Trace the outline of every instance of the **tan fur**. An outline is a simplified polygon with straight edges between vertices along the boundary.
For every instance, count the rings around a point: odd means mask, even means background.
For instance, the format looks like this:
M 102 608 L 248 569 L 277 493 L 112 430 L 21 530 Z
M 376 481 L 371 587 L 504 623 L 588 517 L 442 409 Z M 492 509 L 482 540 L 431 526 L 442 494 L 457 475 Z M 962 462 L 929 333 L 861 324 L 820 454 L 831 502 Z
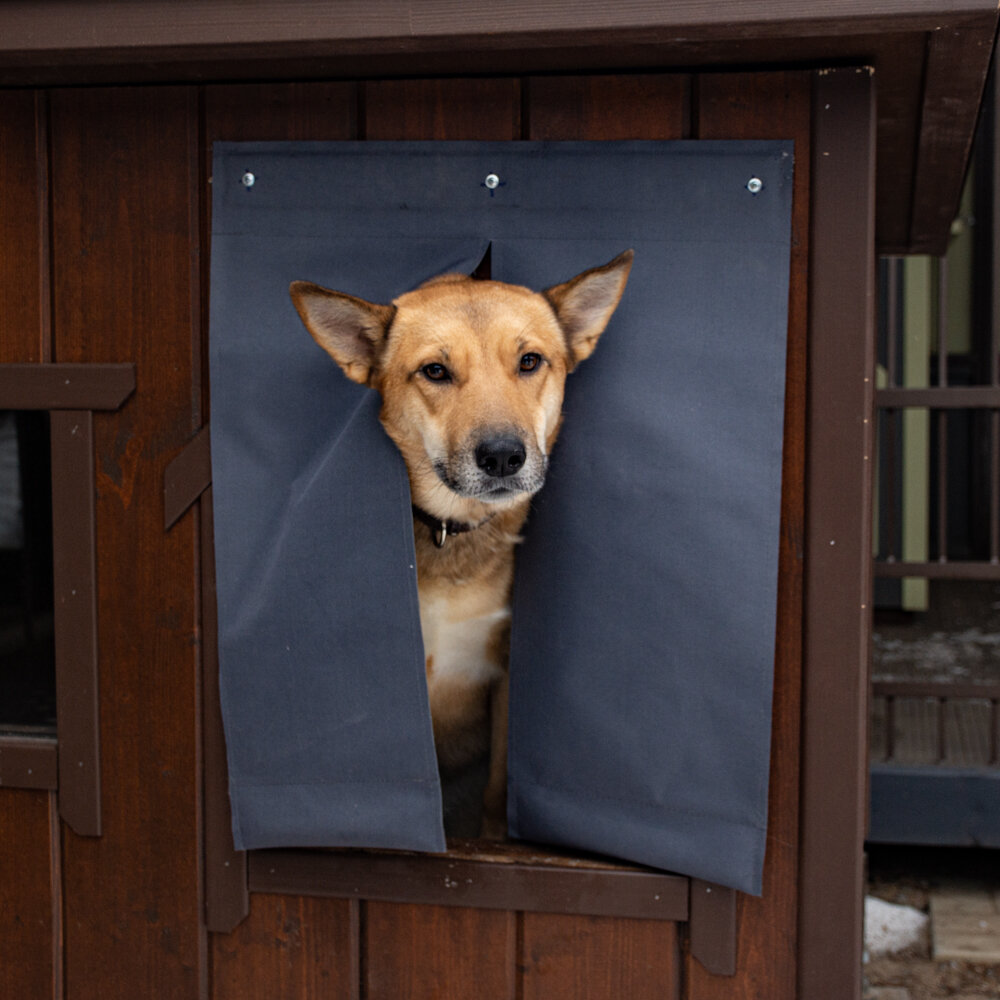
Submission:
M 477 526 L 473 530 L 451 536 L 438 548 L 426 523 L 414 520 L 417 572 L 429 698 L 437 752 L 441 770 L 457 769 L 490 752 L 490 773 L 484 800 L 484 836 L 503 836 L 505 827 L 507 650 L 514 551 L 533 493 L 540 489 L 559 429 L 565 376 L 593 350 L 624 289 L 633 257 L 631 251 L 540 294 L 519 286 L 449 274 L 435 278 L 385 307 L 305 282 L 291 284 L 292 300 L 310 333 L 352 380 L 377 388 L 382 397 L 381 422 L 407 462 L 413 503 L 435 518 Z M 517 471 L 492 472 L 479 450 L 506 455 L 496 445 L 519 443 Z M 440 368 L 449 373 L 447 381 L 436 378 Z

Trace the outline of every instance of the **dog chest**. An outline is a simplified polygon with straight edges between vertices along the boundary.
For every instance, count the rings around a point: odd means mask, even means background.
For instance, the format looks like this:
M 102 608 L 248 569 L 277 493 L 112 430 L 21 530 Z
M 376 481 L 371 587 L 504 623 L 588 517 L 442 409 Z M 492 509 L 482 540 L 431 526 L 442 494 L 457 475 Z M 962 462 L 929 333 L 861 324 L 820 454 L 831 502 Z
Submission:
M 511 612 L 507 604 L 490 607 L 484 596 L 459 588 L 457 593 L 426 592 L 422 589 L 420 595 L 420 615 L 426 661 L 428 689 L 433 714 L 436 700 L 448 689 L 455 687 L 479 687 L 489 685 L 501 676 L 506 645 L 504 639 Z

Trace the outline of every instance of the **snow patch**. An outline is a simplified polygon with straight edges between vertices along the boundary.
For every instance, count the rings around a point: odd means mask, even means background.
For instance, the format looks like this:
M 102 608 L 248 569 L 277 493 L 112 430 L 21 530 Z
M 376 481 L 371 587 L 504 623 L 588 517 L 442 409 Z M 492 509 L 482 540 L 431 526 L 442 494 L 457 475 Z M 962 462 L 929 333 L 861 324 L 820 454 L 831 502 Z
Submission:
M 899 952 L 925 941 L 928 929 L 929 916 L 912 907 L 890 903 L 869 895 L 865 900 L 865 949 L 867 957 L 875 957 Z

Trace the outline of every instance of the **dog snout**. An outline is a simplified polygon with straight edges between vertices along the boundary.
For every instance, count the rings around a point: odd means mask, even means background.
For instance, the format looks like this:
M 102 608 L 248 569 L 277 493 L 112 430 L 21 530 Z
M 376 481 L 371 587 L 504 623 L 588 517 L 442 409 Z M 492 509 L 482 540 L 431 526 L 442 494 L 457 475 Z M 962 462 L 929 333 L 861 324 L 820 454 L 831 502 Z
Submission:
M 488 476 L 502 478 L 513 476 L 523 468 L 526 460 L 526 450 L 522 441 L 512 437 L 500 437 L 482 440 L 475 449 L 476 465 Z

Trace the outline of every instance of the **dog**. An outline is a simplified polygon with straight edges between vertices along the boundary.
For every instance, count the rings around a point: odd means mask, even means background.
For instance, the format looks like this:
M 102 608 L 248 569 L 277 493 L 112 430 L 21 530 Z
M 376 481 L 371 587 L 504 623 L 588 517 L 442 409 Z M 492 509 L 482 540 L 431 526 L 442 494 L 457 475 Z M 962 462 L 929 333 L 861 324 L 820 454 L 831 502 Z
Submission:
M 351 380 L 381 393 L 380 422 L 406 461 L 413 507 L 416 567 L 427 682 L 436 753 L 442 775 L 456 772 L 489 755 L 480 836 L 503 840 L 506 830 L 507 701 L 510 600 L 515 548 L 533 496 L 543 485 L 552 449 L 560 429 L 565 377 L 593 352 L 624 291 L 633 260 L 630 249 L 609 262 L 538 293 L 521 286 L 456 274 L 437 276 L 388 304 L 376 304 L 308 282 L 295 280 L 290 287 L 291 299 L 308 332 Z

